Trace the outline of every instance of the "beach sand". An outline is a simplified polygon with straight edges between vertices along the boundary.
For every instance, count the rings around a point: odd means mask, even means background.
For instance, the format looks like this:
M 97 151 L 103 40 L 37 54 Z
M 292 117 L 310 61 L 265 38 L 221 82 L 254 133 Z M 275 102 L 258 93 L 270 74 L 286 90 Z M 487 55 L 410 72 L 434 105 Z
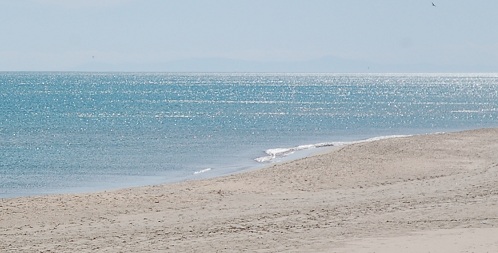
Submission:
M 339 147 L 326 153 L 258 170 L 211 179 L 87 194 L 54 195 L 0 200 L 0 252 L 273 252 L 498 252 L 498 129 L 483 129 L 456 133 L 425 135 L 382 140 Z

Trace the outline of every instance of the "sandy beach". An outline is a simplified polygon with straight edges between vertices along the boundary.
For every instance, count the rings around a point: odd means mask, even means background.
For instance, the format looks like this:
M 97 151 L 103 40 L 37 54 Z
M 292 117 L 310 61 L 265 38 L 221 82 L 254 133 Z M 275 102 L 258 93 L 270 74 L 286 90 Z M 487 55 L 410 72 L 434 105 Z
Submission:
M 498 252 L 498 129 L 483 129 L 454 133 L 426 135 L 382 140 L 339 147 L 322 154 L 282 164 L 272 165 L 264 169 L 211 179 L 95 193 L 42 196 L 0 200 L 0 252 L 270 252 Z

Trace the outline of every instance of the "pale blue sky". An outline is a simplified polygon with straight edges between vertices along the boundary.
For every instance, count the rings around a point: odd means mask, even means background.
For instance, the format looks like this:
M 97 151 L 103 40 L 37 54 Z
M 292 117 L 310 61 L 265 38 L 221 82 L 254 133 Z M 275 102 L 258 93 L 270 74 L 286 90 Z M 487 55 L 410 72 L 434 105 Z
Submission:
M 2 0 L 0 4 L 0 28 L 2 35 L 0 42 L 0 71 L 23 70 L 57 71 L 62 70 L 98 70 L 179 71 L 218 70 L 216 64 L 224 65 L 219 70 L 230 71 L 230 64 L 239 64 L 240 70 L 274 71 L 275 64 L 284 64 L 277 71 L 285 71 L 288 65 L 290 71 L 300 70 L 299 65 L 309 63 L 320 71 L 331 61 L 348 62 L 352 71 L 416 71 L 420 69 L 424 71 L 498 72 L 498 0 L 433 0 L 437 6 L 433 7 L 430 0 L 258 0 L 171 0 Z M 314 71 L 308 68 L 304 71 Z

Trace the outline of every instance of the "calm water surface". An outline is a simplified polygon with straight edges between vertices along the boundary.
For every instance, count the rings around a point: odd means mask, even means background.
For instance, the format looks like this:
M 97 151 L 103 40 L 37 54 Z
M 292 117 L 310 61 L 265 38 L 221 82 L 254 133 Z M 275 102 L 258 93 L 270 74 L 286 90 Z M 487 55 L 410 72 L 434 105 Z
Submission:
M 201 74 L 119 73 L 55 73 L 3 72 L 0 76 L 0 198 L 55 193 L 82 192 L 176 181 L 195 178 L 215 176 L 261 166 L 255 159 L 269 156 L 263 151 L 279 148 L 289 151 L 301 145 L 359 140 L 372 137 L 403 134 L 415 134 L 498 126 L 498 74 Z M 277 153 L 264 160 L 272 163 L 288 152 Z

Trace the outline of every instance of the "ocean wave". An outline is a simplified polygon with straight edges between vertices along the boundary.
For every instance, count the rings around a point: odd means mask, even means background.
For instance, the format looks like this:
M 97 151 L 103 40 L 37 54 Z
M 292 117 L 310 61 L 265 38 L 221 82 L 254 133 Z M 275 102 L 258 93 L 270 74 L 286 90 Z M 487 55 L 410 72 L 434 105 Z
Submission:
M 493 108 L 491 109 L 487 109 L 471 110 L 454 110 L 450 112 L 452 113 L 487 113 L 498 112 L 498 108 Z
M 294 154 L 295 152 L 317 148 L 335 147 L 353 144 L 359 143 L 376 141 L 386 139 L 407 137 L 411 135 L 390 135 L 388 136 L 380 136 L 362 140 L 346 142 L 326 142 L 314 144 L 299 145 L 299 146 L 287 148 L 276 148 L 265 150 L 266 156 L 259 157 L 254 160 L 260 163 L 269 163 L 288 156 Z

